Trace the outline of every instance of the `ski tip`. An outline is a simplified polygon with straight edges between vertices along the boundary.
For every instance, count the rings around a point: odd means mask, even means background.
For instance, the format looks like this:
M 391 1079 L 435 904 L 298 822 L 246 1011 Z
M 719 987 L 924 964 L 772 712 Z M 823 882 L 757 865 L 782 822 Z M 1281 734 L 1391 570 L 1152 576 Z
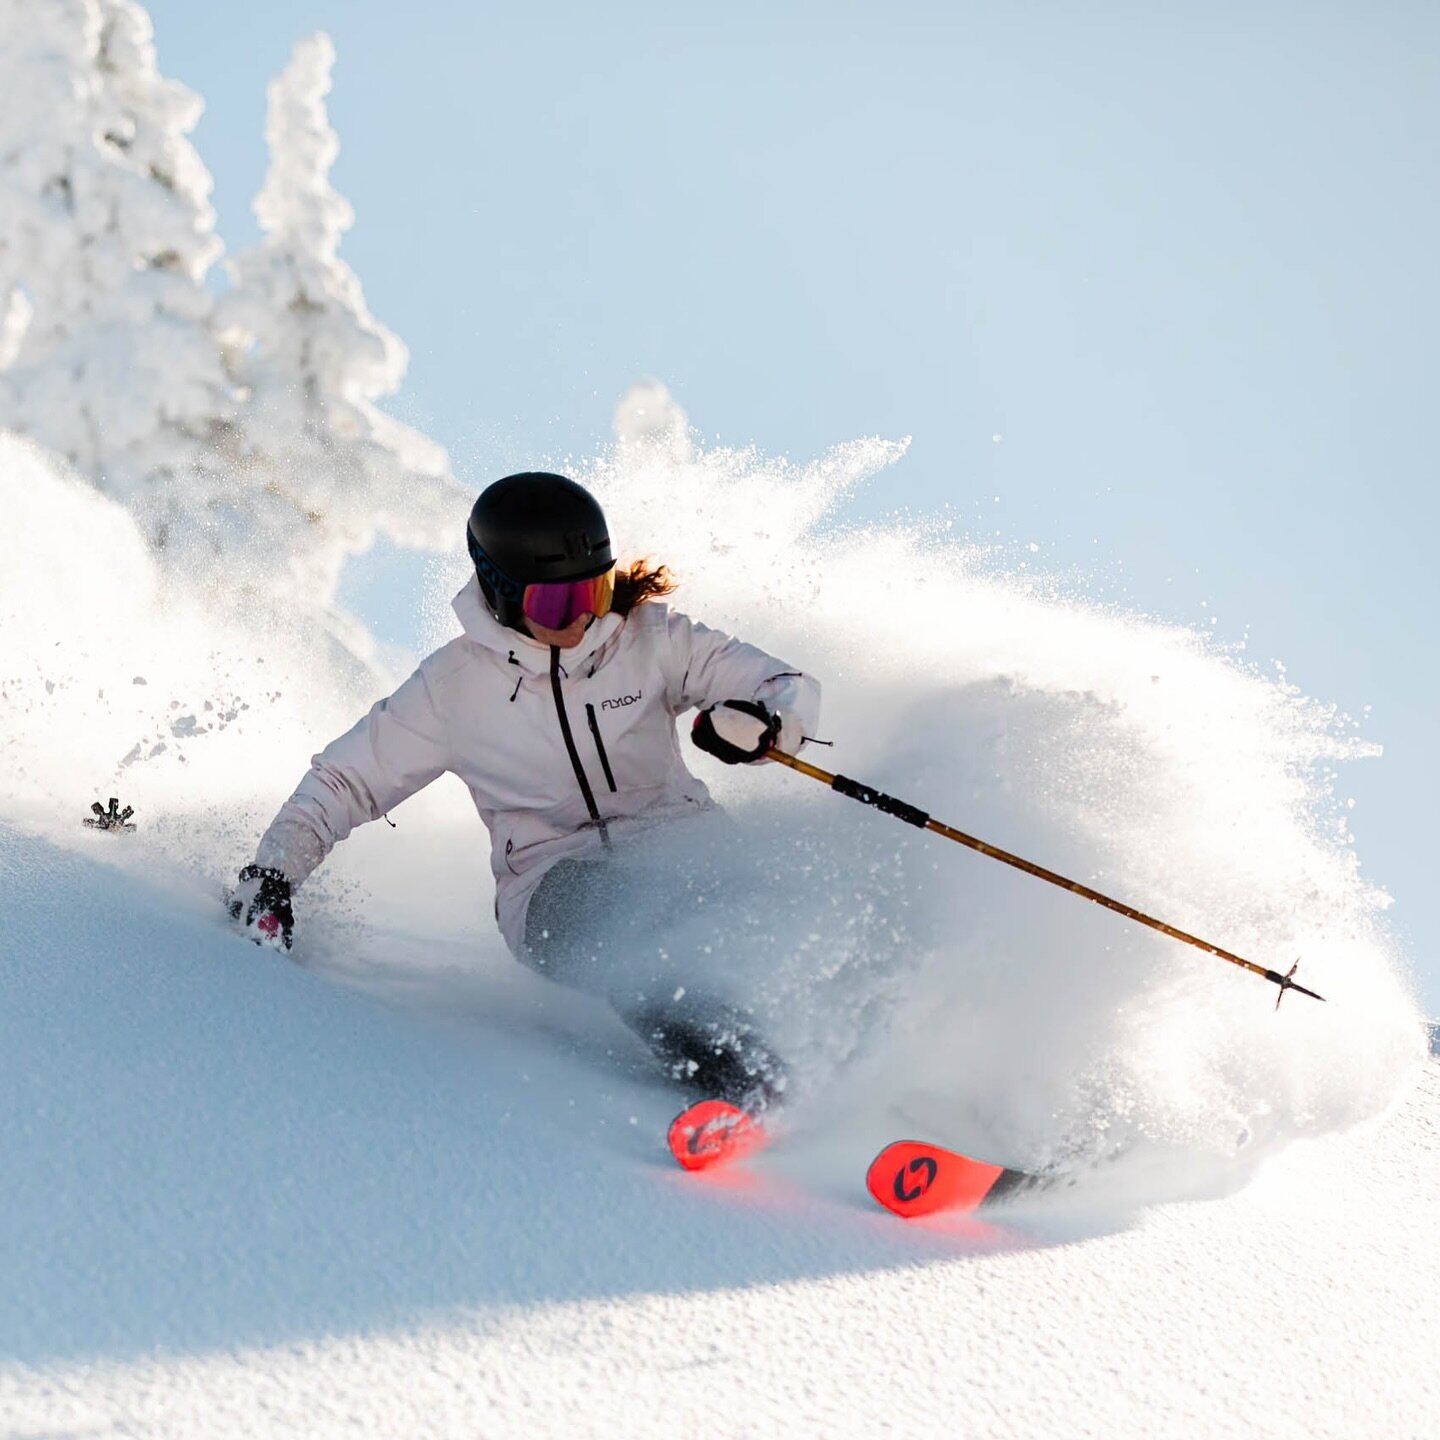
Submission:
M 867 1190 L 880 1206 L 904 1218 L 914 1218 L 944 1211 L 965 1213 L 973 1211 L 995 1193 L 1009 1189 L 1004 1177 L 1020 1175 L 1001 1166 L 980 1161 L 937 1145 L 913 1141 L 899 1141 L 886 1146 L 873 1160 L 867 1172 Z
M 669 1127 L 668 1140 L 670 1151 L 681 1167 L 689 1171 L 698 1171 L 738 1160 L 762 1147 L 766 1140 L 766 1132 L 758 1119 L 739 1107 L 723 1100 L 710 1099 L 698 1102 L 680 1113 Z

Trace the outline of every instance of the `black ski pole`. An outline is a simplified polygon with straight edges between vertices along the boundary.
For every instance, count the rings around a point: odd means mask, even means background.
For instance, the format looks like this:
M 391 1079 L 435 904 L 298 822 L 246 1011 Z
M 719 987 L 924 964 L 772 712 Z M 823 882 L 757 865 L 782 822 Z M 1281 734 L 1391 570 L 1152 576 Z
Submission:
M 1262 966 L 1172 926 L 1108 896 L 936 820 L 918 808 L 847 777 L 830 773 L 787 753 L 772 749 L 769 758 L 823 783 L 835 791 L 917 827 L 928 830 L 1095 903 L 1136 922 L 1242 968 L 1280 987 L 1276 1007 L 1289 989 L 1322 1001 L 1326 998 L 1293 980 L 1298 961 L 1284 974 Z

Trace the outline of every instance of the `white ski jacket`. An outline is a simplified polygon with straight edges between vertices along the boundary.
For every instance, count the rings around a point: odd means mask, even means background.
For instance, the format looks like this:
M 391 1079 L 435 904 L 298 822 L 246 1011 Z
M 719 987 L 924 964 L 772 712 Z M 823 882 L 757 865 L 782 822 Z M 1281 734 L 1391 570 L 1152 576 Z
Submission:
M 520 955 L 529 900 L 545 871 L 560 858 L 591 853 L 637 829 L 714 808 L 708 790 L 683 764 L 674 717 L 728 699 L 758 699 L 783 718 L 779 747 L 794 752 L 818 724 L 819 682 L 760 650 L 650 601 L 623 617 L 612 613 L 593 623 L 578 647 L 557 651 L 502 625 L 488 612 L 474 576 L 452 604 L 465 632 L 429 656 L 398 690 L 322 751 L 265 833 L 255 862 L 280 869 L 297 887 L 354 826 L 375 819 L 447 771 L 463 779 L 490 834 L 496 917 L 508 946 Z

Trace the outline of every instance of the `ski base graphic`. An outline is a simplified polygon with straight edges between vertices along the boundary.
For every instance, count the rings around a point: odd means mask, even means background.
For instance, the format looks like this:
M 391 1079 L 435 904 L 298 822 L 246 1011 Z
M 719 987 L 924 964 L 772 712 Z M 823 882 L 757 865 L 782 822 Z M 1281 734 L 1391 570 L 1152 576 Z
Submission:
M 942 1212 L 967 1213 L 1002 1202 L 1019 1194 L 1055 1183 L 1037 1175 L 979 1160 L 929 1142 L 900 1141 L 887 1145 L 871 1162 L 865 1179 L 870 1195 L 885 1209 L 904 1218 L 915 1218 Z M 668 1130 L 668 1146 L 677 1163 L 688 1172 L 703 1171 L 735 1163 L 767 1146 L 772 1137 L 758 1117 L 729 1102 L 712 1098 L 699 1101 L 677 1115 Z
M 669 1148 L 676 1161 L 686 1170 L 697 1171 L 736 1161 L 761 1149 L 769 1138 L 760 1120 L 739 1107 L 722 1100 L 707 1099 L 692 1105 L 675 1118 L 668 1131 Z
M 886 1146 L 873 1160 L 867 1172 L 867 1190 L 880 1206 L 906 1219 L 942 1212 L 970 1212 L 1044 1184 L 1035 1175 L 978 1160 L 928 1142 L 900 1141 Z

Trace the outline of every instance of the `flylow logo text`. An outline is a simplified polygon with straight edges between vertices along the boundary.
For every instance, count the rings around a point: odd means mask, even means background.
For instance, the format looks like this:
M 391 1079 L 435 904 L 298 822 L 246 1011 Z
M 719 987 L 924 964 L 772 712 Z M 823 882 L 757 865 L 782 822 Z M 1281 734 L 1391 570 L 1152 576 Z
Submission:
M 601 704 L 601 710 L 626 708 L 640 701 L 642 697 L 642 692 L 638 690 L 635 694 L 604 700 Z

